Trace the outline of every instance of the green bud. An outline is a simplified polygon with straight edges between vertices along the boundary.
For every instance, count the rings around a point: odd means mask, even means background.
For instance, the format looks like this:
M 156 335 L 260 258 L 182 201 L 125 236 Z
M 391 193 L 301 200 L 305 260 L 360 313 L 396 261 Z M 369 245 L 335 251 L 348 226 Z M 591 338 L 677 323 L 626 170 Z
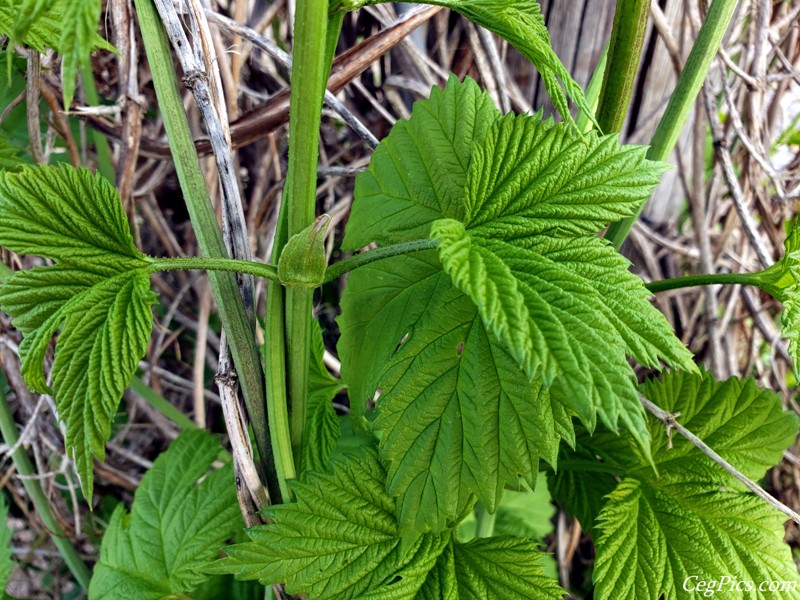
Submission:
M 325 249 L 325 238 L 330 222 L 330 215 L 323 214 L 304 230 L 290 238 L 283 250 L 278 261 L 278 279 L 284 285 L 288 286 L 317 287 L 323 282 L 327 264 Z

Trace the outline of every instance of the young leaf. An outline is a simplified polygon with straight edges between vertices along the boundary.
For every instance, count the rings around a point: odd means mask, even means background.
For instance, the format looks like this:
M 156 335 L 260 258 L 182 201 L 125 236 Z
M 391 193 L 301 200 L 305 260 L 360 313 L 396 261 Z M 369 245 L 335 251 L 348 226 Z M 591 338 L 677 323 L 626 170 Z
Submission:
M 753 495 L 686 440 L 677 436 L 670 438 L 659 420 L 649 419 L 656 474 L 630 435 L 598 432 L 592 438 L 582 437 L 578 445 L 586 448 L 582 457 L 560 462 L 557 480 L 570 470 L 574 479 L 599 470 L 620 482 L 602 502 L 599 514 L 584 514 L 582 518 L 591 517 L 596 542 L 597 558 L 594 573 L 597 598 L 693 598 L 682 586 L 686 578 L 717 579 L 723 574 L 757 582 L 777 580 L 800 581 L 788 548 L 783 542 L 782 515 Z M 779 398 L 772 392 L 758 389 L 752 380 L 717 382 L 709 375 L 665 374 L 662 381 L 650 380 L 643 388 L 644 394 L 666 411 L 679 415 L 680 422 L 751 479 L 761 479 L 766 469 L 780 460 L 783 452 L 795 439 L 799 419 L 782 411 Z
M 64 101 L 64 106 L 69 108 L 74 92 L 78 67 L 87 64 L 91 53 L 95 48 L 114 49 L 97 32 L 101 6 L 100 0 L 24 0 L 20 6 L 20 0 L 0 0 L 0 33 L 8 36 L 16 43 L 27 45 L 42 53 L 47 47 L 56 50 L 62 57 L 62 74 Z
M 541 562 L 544 555 L 538 551 L 536 541 L 508 536 L 476 539 L 466 544 L 452 542 L 441 554 L 435 568 L 429 574 L 417 597 L 422 600 L 561 600 L 565 594 L 556 581 L 543 575 Z
M 782 333 L 783 337 L 789 340 L 788 350 L 793 362 L 794 375 L 800 380 L 800 221 L 796 221 L 785 241 L 785 252 L 783 258 L 772 266 L 756 275 L 759 281 L 759 286 L 781 302 L 783 310 L 781 315 Z
M 186 430 L 174 441 L 168 450 L 158 457 L 136 492 L 130 514 L 120 505 L 114 513 L 102 543 L 100 561 L 96 566 L 89 590 L 89 600 L 156 600 L 167 597 L 178 597 L 191 592 L 208 578 L 201 570 L 202 566 L 214 559 L 225 542 L 242 523 L 234 490 L 232 469 L 229 465 L 207 474 L 219 451 L 219 443 L 203 430 Z
M 330 215 L 324 214 L 319 217 L 310 225 L 300 232 L 290 238 L 281 254 L 278 264 L 278 277 L 282 284 L 290 286 L 317 287 L 322 283 L 327 265 L 327 259 L 325 249 L 325 240 L 327 231 L 330 224 Z
M 462 84 L 452 75 L 444 90 L 433 88 L 429 100 L 414 103 L 411 120 L 397 121 L 388 138 L 391 142 L 379 144 L 370 161 L 370 169 L 356 178 L 356 193 L 358 209 L 352 211 L 343 245 L 344 251 L 355 251 L 375 241 L 382 245 L 427 237 L 432 222 L 443 216 L 460 219 L 464 214 L 463 194 L 473 145 L 484 139 L 491 125 L 500 115 L 487 94 L 482 91 L 474 80 L 468 78 Z
M 8 524 L 8 506 L 6 498 L 4 494 L 0 494 L 0 593 L 5 591 L 13 566 L 11 545 L 12 533 Z
M 447 7 L 505 39 L 512 45 L 536 67 L 547 92 L 553 104 L 565 122 L 572 124 L 573 120 L 569 110 L 568 97 L 595 123 L 593 113 L 580 86 L 576 83 L 553 50 L 543 15 L 539 3 L 535 0 L 425 0 L 411 0 L 419 3 L 432 4 Z M 388 0 L 332 0 L 331 6 L 332 10 L 354 10 L 364 5 L 377 4 Z
M 323 361 L 324 347 L 321 326 L 316 322 L 312 334 L 312 357 L 310 362 L 309 385 L 308 416 L 304 431 L 304 437 L 306 441 L 303 445 L 301 472 L 313 470 L 324 471 L 330 467 L 330 460 L 339 439 L 340 433 L 339 419 L 332 405 L 332 400 L 344 387 L 340 380 L 333 377 L 328 371 Z
M 74 94 L 78 68 L 89 64 L 90 53 L 94 49 L 101 9 L 101 0 L 70 0 L 66 14 L 67 18 L 62 23 L 61 35 L 57 49 L 62 56 L 62 73 L 64 106 L 69 109 Z
M 548 385 L 558 374 L 570 397 L 592 398 L 603 421 L 613 430 L 620 416 L 631 431 L 641 433 L 640 441 L 646 447 L 644 419 L 625 357 L 627 353 L 646 366 L 657 367 L 660 359 L 671 365 L 693 370 L 690 353 L 680 344 L 663 316 L 647 301 L 648 293 L 640 280 L 626 270 L 630 264 L 595 233 L 603 224 L 633 213 L 657 183 L 664 166 L 645 160 L 642 147 L 619 146 L 615 137 L 591 134 L 583 141 L 569 128 L 532 117 L 507 116 L 494 123 L 484 143 L 475 146 L 469 167 L 463 221 L 443 218 L 432 225 L 430 237 L 440 240 L 440 259 L 456 285 L 475 302 L 488 329 L 508 346 L 519 364 L 531 378 L 540 371 Z
M 93 457 L 104 458 L 104 444 L 110 435 L 111 423 L 122 395 L 146 350 L 152 326 L 151 305 L 157 301 L 149 286 L 149 259 L 137 250 L 116 191 L 107 181 L 80 168 L 26 167 L 18 173 L 0 172 L 0 245 L 20 254 L 34 254 L 55 260 L 57 264 L 15 273 L 0 286 L 0 308 L 13 317 L 12 323 L 25 335 L 20 347 L 22 374 L 33 390 L 54 394 L 59 416 L 65 423 L 67 448 L 74 459 L 85 495 L 91 496 Z M 43 363 L 50 339 L 61 328 L 52 370 L 52 391 L 43 374 Z
M 360 455 L 335 458 L 333 473 L 309 472 L 293 484 L 297 503 L 270 507 L 266 512 L 273 524 L 248 529 L 251 542 L 231 546 L 225 549 L 227 556 L 206 568 L 213 573 L 232 573 L 239 579 L 257 579 L 264 584 L 285 583 L 288 594 L 304 594 L 319 600 L 369 597 L 369 591 L 385 589 L 387 594 L 376 597 L 413 598 L 450 536 L 427 534 L 414 541 L 408 549 L 401 547 L 400 533 L 395 515 L 395 501 L 385 493 L 385 473 L 373 451 L 368 451 Z M 397 596 L 388 594 L 388 588 L 405 591 Z

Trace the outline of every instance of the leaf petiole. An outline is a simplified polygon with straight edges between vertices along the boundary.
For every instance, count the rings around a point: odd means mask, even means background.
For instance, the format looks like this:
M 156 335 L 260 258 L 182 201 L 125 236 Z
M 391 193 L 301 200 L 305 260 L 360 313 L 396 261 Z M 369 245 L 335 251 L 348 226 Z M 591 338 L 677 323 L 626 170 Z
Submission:
M 344 274 L 382 259 L 426 250 L 434 248 L 439 244 L 438 240 L 422 239 L 384 246 L 355 255 L 349 258 L 329 266 L 325 274 L 323 284 L 336 280 Z
M 704 274 L 673 278 L 647 283 L 646 286 L 649 291 L 653 293 L 657 293 L 670 290 L 690 287 L 723 284 L 735 284 L 752 285 L 760 287 L 759 273 L 717 273 L 715 274 Z
M 232 272 L 247 274 L 276 281 L 278 280 L 277 269 L 274 265 L 252 261 L 226 258 L 186 257 L 177 257 L 173 258 L 153 258 L 150 267 L 151 272 L 182 270 L 198 270 Z
M 176 257 L 174 258 L 152 258 L 149 268 L 151 272 L 181 270 L 199 270 L 233 272 L 247 274 L 279 282 L 277 267 L 271 264 L 244 260 L 224 258 L 189 257 Z M 349 258 L 329 266 L 326 270 L 323 284 L 336 280 L 344 274 L 382 259 L 432 249 L 438 245 L 438 240 L 421 239 L 384 246 L 355 255 Z

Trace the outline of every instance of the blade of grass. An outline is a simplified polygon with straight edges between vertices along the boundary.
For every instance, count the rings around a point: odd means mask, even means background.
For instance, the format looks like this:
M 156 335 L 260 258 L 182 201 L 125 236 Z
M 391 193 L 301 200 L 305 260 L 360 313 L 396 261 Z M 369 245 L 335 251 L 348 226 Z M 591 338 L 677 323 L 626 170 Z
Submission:
M 21 480 L 38 516 L 75 579 L 82 589 L 88 590 L 90 575 L 89 570 L 76 549 L 69 541 L 59 523 L 36 477 L 38 474 L 24 448 L 20 444 L 11 455 L 16 471 L 22 476 Z M 0 432 L 5 443 L 10 447 L 16 447 L 19 440 L 19 436 L 13 415 L 4 392 L 5 382 L 4 377 L 0 377 Z

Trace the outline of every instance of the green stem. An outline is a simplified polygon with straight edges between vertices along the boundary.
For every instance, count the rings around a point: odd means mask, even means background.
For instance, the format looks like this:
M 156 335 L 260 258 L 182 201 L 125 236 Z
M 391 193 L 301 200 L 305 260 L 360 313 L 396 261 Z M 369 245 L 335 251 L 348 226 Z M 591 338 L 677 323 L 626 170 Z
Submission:
M 287 178 L 287 233 L 289 237 L 302 231 L 314 220 L 316 209 L 317 168 L 322 105 L 329 67 L 327 56 L 330 43 L 327 33 L 329 0 L 299 0 L 296 7 L 293 53 L 293 69 L 291 79 L 289 156 Z M 290 416 L 290 429 L 295 465 L 299 466 L 302 453 L 303 435 L 306 420 L 313 291 L 307 288 L 291 286 L 285 290 L 285 317 L 289 380 Z
M 496 513 L 490 513 L 482 502 L 478 502 L 476 505 L 476 537 L 483 538 L 493 536 L 496 517 Z
M 408 242 L 404 242 L 379 248 L 358 254 L 332 265 L 326 270 L 323 284 L 328 283 L 337 279 L 346 273 L 379 260 L 386 258 L 435 248 L 438 244 L 438 240 L 421 239 Z
M 36 477 L 37 473 L 29 457 L 21 445 L 13 452 L 11 457 L 17 472 L 22 476 L 22 483 L 38 515 L 62 557 L 78 583 L 84 590 L 88 590 L 90 579 L 90 573 L 75 547 L 69 541 L 59 523 Z M 12 447 L 18 443 L 19 436 L 13 416 L 2 388 L 0 388 L 0 432 L 6 444 Z
M 722 284 L 734 284 L 753 285 L 758 286 L 760 282 L 759 277 L 759 273 L 719 273 L 715 274 L 701 274 L 674 278 L 657 281 L 646 284 L 646 286 L 650 292 L 655 293 L 676 289 L 698 286 L 704 286 Z
M 134 0 L 143 40 L 159 104 L 181 187 L 200 248 L 206 257 L 219 258 L 227 256 L 216 214 L 211 205 L 182 100 L 167 38 L 152 0 Z M 273 465 L 271 445 L 265 411 L 265 399 L 260 359 L 253 331 L 247 315 L 234 273 L 210 271 L 208 277 L 227 337 L 255 438 L 255 442 L 262 465 L 261 469 L 271 498 L 280 498 L 280 491 Z
M 275 283 L 270 283 L 267 296 L 267 313 L 268 317 L 265 338 L 265 376 L 268 400 L 267 405 L 270 430 L 276 470 L 283 503 L 293 500 L 293 493 L 286 482 L 297 477 L 289 421 L 289 407 L 287 398 L 285 323 L 284 321 L 285 289 Z
M 109 143 L 106 137 L 99 130 L 93 129 L 91 133 L 95 146 L 98 164 L 98 170 L 109 182 L 115 182 L 115 170 L 113 164 L 111 151 Z M 82 80 L 84 92 L 88 104 L 95 106 L 100 105 L 99 96 L 96 89 L 93 70 L 90 63 L 83 66 L 82 71 Z
M 714 0 L 690 53 L 686 66 L 681 74 L 676 87 L 653 137 L 647 158 L 651 160 L 664 161 L 668 159 L 677 141 L 681 131 L 694 105 L 695 101 L 710 68 L 711 63 L 719 48 L 737 4 L 737 0 Z M 610 225 L 605 236 L 618 249 L 645 206 L 642 205 L 636 215 Z
M 283 502 L 292 502 L 293 494 L 287 483 L 288 480 L 296 478 L 296 472 L 292 449 L 289 425 L 289 406 L 287 392 L 285 323 L 284 311 L 285 305 L 285 288 L 273 282 L 268 286 L 266 311 L 267 321 L 265 337 L 264 353 L 268 416 L 277 473 Z M 286 203 L 282 203 L 280 207 L 273 245 L 273 260 L 277 263 L 281 252 L 288 239 L 287 228 Z
M 621 131 L 631 97 L 631 93 L 636 76 L 647 25 L 650 4 L 650 0 L 618 0 L 616 7 L 602 89 L 597 114 L 597 120 L 603 132 L 608 133 Z
M 174 258 L 154 258 L 151 263 L 152 271 L 193 270 L 200 270 L 249 274 L 254 276 L 277 281 L 277 269 L 274 265 L 245 260 L 228 258 L 182 257 Z

